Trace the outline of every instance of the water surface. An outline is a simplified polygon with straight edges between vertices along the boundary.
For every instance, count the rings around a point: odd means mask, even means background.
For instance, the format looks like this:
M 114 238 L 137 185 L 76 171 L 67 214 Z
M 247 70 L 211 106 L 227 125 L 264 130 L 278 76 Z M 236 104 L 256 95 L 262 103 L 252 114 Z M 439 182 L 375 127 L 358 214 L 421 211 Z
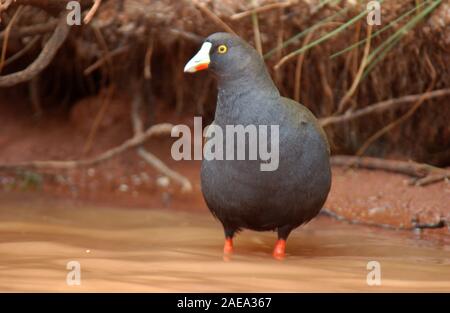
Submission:
M 167 210 L 99 208 L 92 206 L 40 202 L 32 204 L 0 204 L 0 290 L 7 291 L 256 291 L 407 291 L 415 290 L 450 291 L 450 248 L 442 241 L 424 241 L 411 233 L 345 224 L 324 216 L 293 232 L 287 246 L 288 257 L 282 262 L 271 259 L 271 250 L 276 238 L 273 232 L 261 233 L 246 231 L 239 234 L 235 242 L 235 254 L 230 261 L 224 261 L 221 253 L 223 238 L 221 227 L 209 214 L 179 212 Z M 67 265 L 71 261 L 78 261 L 81 266 L 81 286 L 70 286 L 66 285 Z M 375 260 L 381 264 L 381 286 L 368 286 L 366 278 L 368 271 L 366 267 L 368 262 Z

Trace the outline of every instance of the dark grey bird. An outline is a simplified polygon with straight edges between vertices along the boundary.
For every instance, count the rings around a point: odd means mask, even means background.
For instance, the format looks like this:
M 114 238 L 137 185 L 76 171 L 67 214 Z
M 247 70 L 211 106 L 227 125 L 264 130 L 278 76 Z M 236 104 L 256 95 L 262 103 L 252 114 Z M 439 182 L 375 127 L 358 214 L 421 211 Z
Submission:
M 257 159 L 249 159 L 249 145 L 246 146 L 245 159 L 223 160 L 218 159 L 202 160 L 201 181 L 203 195 L 209 209 L 222 223 L 225 234 L 224 253 L 231 253 L 233 249 L 233 237 L 240 229 L 249 229 L 259 231 L 277 230 L 278 237 L 273 254 L 275 258 L 283 258 L 285 254 L 286 241 L 292 230 L 314 218 L 320 211 L 328 195 L 331 184 L 331 175 L 329 157 L 329 148 L 325 133 L 314 116 L 306 107 L 295 101 L 281 96 L 270 76 L 262 58 L 256 50 L 240 38 L 228 33 L 214 33 L 205 40 L 200 50 L 186 65 L 184 71 L 191 72 L 208 69 L 216 76 L 218 84 L 218 94 L 216 112 L 213 124 L 225 130 L 227 125 L 257 125 L 279 125 L 278 145 L 279 153 L 278 167 L 274 170 L 262 171 L 261 164 L 264 160 L 258 155 Z M 274 135 L 268 131 L 267 138 Z M 226 139 L 222 148 L 226 149 Z M 235 149 L 237 144 L 234 140 Z

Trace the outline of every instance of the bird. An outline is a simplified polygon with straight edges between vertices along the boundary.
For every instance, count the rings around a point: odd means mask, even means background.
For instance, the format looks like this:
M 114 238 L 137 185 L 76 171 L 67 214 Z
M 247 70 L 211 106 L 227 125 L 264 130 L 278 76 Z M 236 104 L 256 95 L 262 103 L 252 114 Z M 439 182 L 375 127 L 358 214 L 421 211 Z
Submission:
M 204 40 L 199 51 L 188 61 L 184 68 L 184 73 L 193 73 L 203 70 L 209 70 L 216 79 L 218 88 L 216 110 L 212 124 L 224 128 L 228 125 L 279 125 L 279 162 L 276 170 L 262 172 L 259 155 L 257 160 L 241 159 L 207 159 L 203 158 L 200 171 L 201 189 L 206 204 L 211 212 L 221 223 L 224 229 L 225 241 L 223 251 L 224 255 L 231 255 L 233 251 L 233 239 L 238 232 L 245 229 L 257 231 L 276 231 L 278 237 L 273 250 L 273 258 L 284 259 L 286 255 L 286 241 L 292 230 L 308 222 L 318 215 L 326 200 L 331 187 L 330 148 L 324 131 L 311 111 L 301 104 L 291 99 L 281 96 L 271 77 L 262 57 L 252 46 L 238 36 L 230 33 L 218 32 L 210 35 Z M 249 151 L 246 147 L 246 157 Z

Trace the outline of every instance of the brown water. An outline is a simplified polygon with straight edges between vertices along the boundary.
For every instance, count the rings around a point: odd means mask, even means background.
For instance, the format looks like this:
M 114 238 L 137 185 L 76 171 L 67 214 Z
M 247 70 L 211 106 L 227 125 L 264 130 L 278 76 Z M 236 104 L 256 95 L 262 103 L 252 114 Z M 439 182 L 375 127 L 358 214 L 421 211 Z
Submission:
M 245 231 L 237 236 L 235 243 L 235 254 L 229 262 L 222 259 L 222 230 L 218 223 L 208 214 L 197 214 L 164 210 L 111 209 L 57 203 L 26 205 L 22 203 L 14 205 L 0 204 L 0 290 L 7 291 L 259 291 L 408 291 L 413 290 L 450 291 L 450 248 L 442 241 L 425 241 L 410 233 L 398 232 L 345 224 L 326 217 L 321 217 L 293 233 L 288 242 L 288 256 L 283 262 L 271 259 L 271 250 L 276 238 L 274 233 L 260 233 Z M 371 259 L 381 263 L 381 286 L 368 286 L 366 279 L 368 271 L 365 267 Z M 74 260 L 81 264 L 81 286 L 70 286 L 66 285 L 67 263 Z

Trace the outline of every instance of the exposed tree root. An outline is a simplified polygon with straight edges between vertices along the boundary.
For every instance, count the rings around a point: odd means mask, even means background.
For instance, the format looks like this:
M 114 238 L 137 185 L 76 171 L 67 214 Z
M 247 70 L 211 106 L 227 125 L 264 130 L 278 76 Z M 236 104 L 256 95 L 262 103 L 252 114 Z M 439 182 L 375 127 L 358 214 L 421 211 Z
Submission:
M 11 20 L 6 28 L 4 33 L 5 33 L 3 41 L 2 49 L 0 59 L 0 73 L 1 73 L 4 66 L 4 64 L 6 57 L 6 52 L 8 44 L 9 37 L 11 32 L 11 29 L 17 19 L 20 15 L 23 8 L 24 7 L 19 7 L 16 11 L 11 19 Z
M 59 22 L 55 20 L 51 20 L 51 21 L 41 24 L 30 26 L 25 26 L 18 28 L 15 27 L 14 30 L 9 36 L 10 39 L 20 38 L 30 36 L 43 34 L 48 33 L 55 29 L 58 23 Z M 2 31 L 4 32 L 0 32 L 0 40 L 4 40 L 6 31 Z
M 137 154 L 145 161 L 159 172 L 181 185 L 182 192 L 191 192 L 193 188 L 191 183 L 186 177 L 171 169 L 162 161 L 143 147 L 142 146 L 149 138 L 157 135 L 170 134 L 173 127 L 171 124 L 159 124 L 152 126 L 145 130 L 139 113 L 141 106 L 142 98 L 139 96 L 135 96 L 131 110 L 131 119 L 133 126 L 134 136 L 120 145 L 92 158 L 79 160 L 61 161 L 35 161 L 12 164 L 0 164 L 0 170 L 10 170 L 28 168 L 26 169 L 44 170 L 69 169 L 97 165 L 114 157 L 132 148 L 136 148 Z
M 10 64 L 14 62 L 22 57 L 30 51 L 40 39 L 40 35 L 38 35 L 34 37 L 24 46 L 24 48 L 13 55 L 6 60 L 5 61 L 3 65 L 5 67 Z
M 53 34 L 46 44 L 36 60 L 23 70 L 8 75 L 0 76 L 0 87 L 10 87 L 30 80 L 37 75 L 47 67 L 53 59 L 59 49 L 65 41 L 69 34 L 70 30 L 70 26 L 66 22 L 66 17 L 64 14 L 60 19 L 58 24 Z
M 381 170 L 389 172 L 398 173 L 413 177 L 414 179 L 411 184 L 419 186 L 423 186 L 442 181 L 450 178 L 450 170 L 443 169 L 432 166 L 428 164 L 421 163 L 417 163 L 410 161 L 402 161 L 382 159 L 370 157 L 340 156 L 333 156 L 331 159 L 331 164 L 335 166 L 362 168 L 374 170 Z
M 434 229 L 443 228 L 449 226 L 449 222 L 443 219 L 441 219 L 434 223 L 421 223 L 415 220 L 411 221 L 412 226 L 410 227 L 393 226 L 393 225 L 377 223 L 361 221 L 356 219 L 352 219 L 338 214 L 331 210 L 326 208 L 321 209 L 321 214 L 331 217 L 337 220 L 346 222 L 351 224 L 367 226 L 379 227 L 384 229 L 399 230 L 408 230 L 410 231 L 420 229 L 418 230 L 427 229 Z

